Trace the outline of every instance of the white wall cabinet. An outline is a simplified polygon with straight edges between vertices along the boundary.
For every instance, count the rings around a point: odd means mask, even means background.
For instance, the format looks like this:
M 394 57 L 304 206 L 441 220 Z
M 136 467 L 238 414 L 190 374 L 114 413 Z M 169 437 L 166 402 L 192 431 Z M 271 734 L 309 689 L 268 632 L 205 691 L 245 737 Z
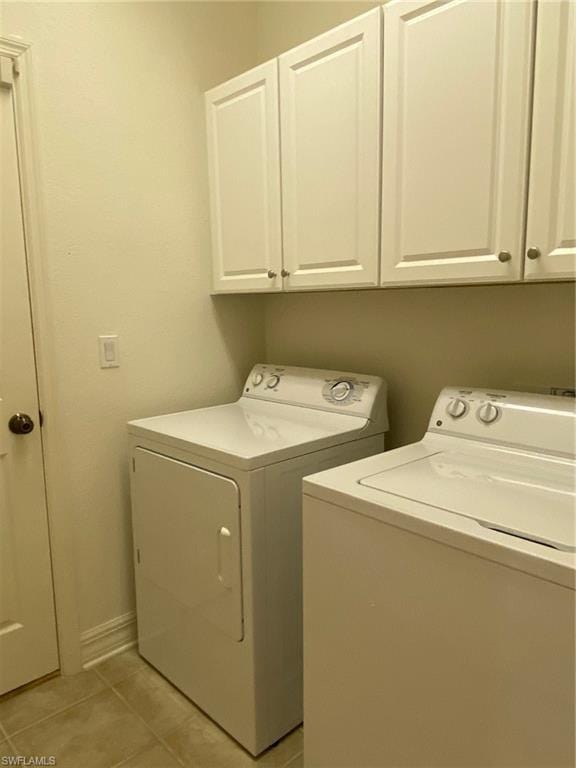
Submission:
M 527 227 L 525 278 L 529 280 L 572 277 L 576 275 L 576 119 L 575 81 L 576 61 L 576 5 L 568 0 L 544 2 L 539 4 L 536 49 L 530 181 Z
M 380 161 L 380 110 L 381 12 L 378 8 L 330 31 L 286 53 L 279 57 L 284 255 L 285 289 L 293 289 L 378 285 L 378 248 Z
M 266 63 L 206 93 L 206 105 L 211 208 L 214 290 L 222 292 L 281 290 L 282 247 L 281 230 L 277 60 Z
M 383 160 L 381 284 L 498 281 L 518 280 L 522 274 L 523 244 L 523 217 L 527 172 L 532 34 L 534 4 L 528 0 L 520 2 L 484 2 L 456 0 L 400 0 L 384 6 L 384 49 Z
M 576 277 L 575 165 L 576 161 L 576 7 L 573 0 L 394 0 L 348 22 L 207 93 L 215 291 L 219 292 L 311 290 L 396 285 L 491 283 Z

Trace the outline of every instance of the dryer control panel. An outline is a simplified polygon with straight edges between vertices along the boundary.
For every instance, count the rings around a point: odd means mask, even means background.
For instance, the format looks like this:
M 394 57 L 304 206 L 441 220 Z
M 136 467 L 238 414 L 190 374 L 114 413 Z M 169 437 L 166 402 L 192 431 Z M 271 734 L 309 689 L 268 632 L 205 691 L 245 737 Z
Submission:
M 346 372 L 283 366 L 268 364 L 256 364 L 246 380 L 242 396 L 275 402 L 344 413 L 372 420 L 385 418 L 387 426 L 386 405 L 386 384 L 380 377 Z
M 531 450 L 535 449 L 570 455 L 575 455 L 576 427 L 576 403 L 573 398 L 500 390 L 483 390 L 466 388 L 448 387 L 443 390 L 437 399 L 429 424 L 429 431 L 449 434 L 472 439 L 517 446 Z

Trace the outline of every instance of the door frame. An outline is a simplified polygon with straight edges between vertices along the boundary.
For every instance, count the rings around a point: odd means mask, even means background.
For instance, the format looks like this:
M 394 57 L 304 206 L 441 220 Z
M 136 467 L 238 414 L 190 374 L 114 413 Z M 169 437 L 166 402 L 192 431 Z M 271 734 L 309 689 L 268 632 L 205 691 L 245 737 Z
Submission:
M 39 402 L 45 421 L 41 431 L 41 441 L 44 464 L 44 484 L 47 510 L 60 668 L 61 674 L 74 674 L 82 669 L 80 630 L 78 618 L 77 585 L 73 535 L 74 528 L 73 521 L 58 503 L 52 468 L 56 462 L 52 424 L 57 423 L 58 411 L 56 387 L 50 361 L 54 359 L 51 311 L 46 280 L 44 224 L 39 192 L 41 187 L 36 130 L 31 44 L 20 39 L 0 36 L 0 56 L 11 58 L 16 66 L 12 92 L 15 109 L 15 121 L 26 255 Z

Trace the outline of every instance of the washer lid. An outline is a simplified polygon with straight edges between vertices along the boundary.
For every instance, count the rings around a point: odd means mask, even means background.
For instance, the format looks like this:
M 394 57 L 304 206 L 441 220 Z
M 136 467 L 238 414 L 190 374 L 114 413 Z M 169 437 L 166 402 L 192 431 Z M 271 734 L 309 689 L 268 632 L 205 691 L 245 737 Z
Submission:
M 154 440 L 202 455 L 217 461 L 243 469 L 252 469 L 355 439 L 356 434 L 369 424 L 368 420 L 360 417 L 322 411 L 298 406 L 241 398 L 239 402 L 131 421 L 128 426 L 130 434 Z
M 574 462 L 550 457 L 537 457 L 495 449 L 482 449 L 468 452 L 452 450 L 442 451 L 361 479 L 361 485 L 474 519 L 483 526 L 566 551 L 576 551 L 576 528 L 575 507 L 576 495 Z

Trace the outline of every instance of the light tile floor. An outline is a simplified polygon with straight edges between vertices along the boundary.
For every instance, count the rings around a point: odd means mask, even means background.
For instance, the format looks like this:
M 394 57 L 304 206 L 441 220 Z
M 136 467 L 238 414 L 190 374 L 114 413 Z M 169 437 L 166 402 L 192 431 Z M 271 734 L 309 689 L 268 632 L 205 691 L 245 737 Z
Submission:
M 58 768 L 190 768 L 302 768 L 303 733 L 300 727 L 257 759 L 252 757 L 131 649 L 75 676 L 57 677 L 25 690 L 0 698 L 0 756 L 54 756 Z

